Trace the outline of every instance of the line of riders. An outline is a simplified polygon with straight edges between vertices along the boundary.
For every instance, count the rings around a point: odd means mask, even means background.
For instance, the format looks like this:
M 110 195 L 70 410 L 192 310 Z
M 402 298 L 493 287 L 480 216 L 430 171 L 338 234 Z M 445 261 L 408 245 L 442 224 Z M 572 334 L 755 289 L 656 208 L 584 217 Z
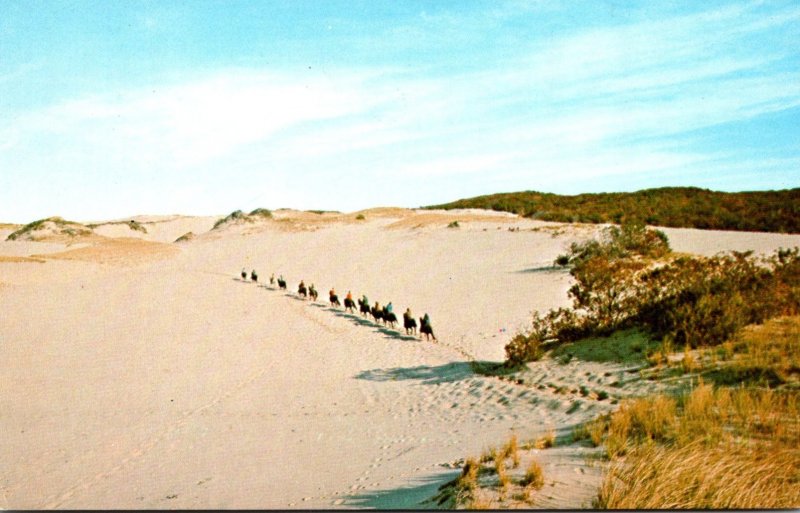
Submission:
M 371 308 L 366 294 L 354 302 L 352 295 L 349 290 L 344 300 L 344 310 L 355 314 L 356 302 L 363 317 L 371 315 L 376 323 L 381 322 L 394 328 L 398 321 L 391 302 L 382 307 L 377 300 Z M 403 314 L 403 322 L 406 334 L 417 334 L 417 323 L 409 307 Z M 430 338 L 436 340 L 428 313 L 420 318 L 420 334 L 425 335 L 426 341 Z M 317 301 L 318 293 L 313 284 L 307 287 L 302 279 L 298 287 L 298 294 L 304 298 L 310 297 L 311 301 Z M 274 273 L 269 278 L 270 285 L 274 285 L 276 281 L 280 290 L 287 290 L 287 284 L 282 275 L 276 280 Z M 333 287 L 329 292 L 329 301 L 332 307 L 342 306 Z M 251 270 L 250 279 L 254 282 L 258 283 L 258 276 L 255 270 Z M 241 272 L 241 279 L 247 281 L 248 275 L 244 267 Z

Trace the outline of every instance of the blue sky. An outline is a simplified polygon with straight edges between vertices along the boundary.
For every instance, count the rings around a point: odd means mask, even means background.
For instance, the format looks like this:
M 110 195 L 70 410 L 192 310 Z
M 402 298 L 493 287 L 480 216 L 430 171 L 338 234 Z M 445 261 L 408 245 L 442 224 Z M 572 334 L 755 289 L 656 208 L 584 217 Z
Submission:
M 535 190 L 568 194 L 688 185 L 731 191 L 800 187 L 800 6 L 797 2 L 735 2 L 509 1 L 505 2 L 333 1 L 113 1 L 93 2 L 4 0 L 0 5 L 0 221 L 27 222 L 54 214 L 77 220 L 100 220 L 139 214 L 224 214 L 236 209 L 285 207 L 350 211 L 376 206 L 419 206 L 497 192 Z

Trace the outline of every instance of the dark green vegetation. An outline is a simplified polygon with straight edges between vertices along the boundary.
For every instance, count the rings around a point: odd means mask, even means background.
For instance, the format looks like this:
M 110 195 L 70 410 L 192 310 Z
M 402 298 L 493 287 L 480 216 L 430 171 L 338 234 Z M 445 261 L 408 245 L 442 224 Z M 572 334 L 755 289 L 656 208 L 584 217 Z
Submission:
M 531 191 L 481 196 L 422 208 L 435 209 L 478 208 L 509 212 L 545 221 L 597 223 L 619 223 L 637 221 L 656 226 L 767 232 L 800 233 L 800 188 L 787 190 L 728 193 L 690 187 L 649 189 L 630 193 L 604 193 L 567 196 Z
M 71 236 L 88 235 L 92 233 L 90 229 L 79 223 L 65 220 L 60 217 L 52 217 L 41 219 L 28 224 L 9 235 L 6 240 L 11 241 L 17 240 L 18 238 L 42 229 L 46 223 L 51 223 L 58 227 L 61 233 Z
M 270 210 L 262 208 L 254 209 L 249 215 L 240 210 L 236 210 L 224 218 L 218 220 L 212 228 L 212 230 L 231 223 L 253 223 L 260 219 L 269 219 L 273 217 Z
M 750 253 L 733 252 L 708 258 L 672 255 L 664 234 L 637 223 L 604 229 L 602 240 L 572 245 L 567 255 L 560 256 L 556 261 L 568 265 L 575 282 L 568 293 L 573 303 L 572 307 L 552 310 L 543 315 L 535 312 L 530 331 L 516 335 L 505 348 L 509 365 L 539 359 L 543 354 L 546 343 L 552 341 L 559 345 L 597 336 L 606 336 L 624 329 L 639 329 L 662 343 L 665 355 L 673 348 L 692 348 L 716 346 L 729 340 L 747 325 L 761 323 L 770 318 L 800 313 L 800 249 L 780 250 L 770 257 L 756 258 Z

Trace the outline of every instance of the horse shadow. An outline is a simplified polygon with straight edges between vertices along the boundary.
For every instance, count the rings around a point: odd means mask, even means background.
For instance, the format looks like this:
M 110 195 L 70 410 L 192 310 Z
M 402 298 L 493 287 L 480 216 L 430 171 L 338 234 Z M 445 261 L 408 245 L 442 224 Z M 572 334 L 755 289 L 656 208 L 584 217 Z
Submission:
M 377 328 L 377 331 L 383 334 L 388 338 L 405 341 L 418 341 L 416 337 L 405 335 L 398 330 L 389 328 L 379 323 L 370 320 L 358 314 L 351 313 L 330 307 L 325 307 L 335 315 L 341 318 L 347 319 L 360 326 L 371 327 Z
M 413 336 L 403 334 L 403 333 L 397 330 L 378 325 L 377 324 L 379 332 L 385 335 L 389 338 L 406 341 L 418 341 L 419 339 Z
M 380 382 L 387 381 L 407 381 L 414 380 L 427 385 L 432 385 L 460 381 L 476 375 L 470 362 L 450 362 L 450 363 L 437 366 L 395 367 L 395 368 L 365 370 L 357 374 L 354 378 L 370 381 Z
M 346 496 L 343 507 L 350 508 L 360 508 L 382 510 L 398 510 L 439 509 L 440 505 L 436 504 L 435 497 L 442 487 L 460 474 L 461 470 L 453 470 L 416 479 L 413 485 L 385 490 L 366 490 L 360 493 Z
M 535 267 L 513 271 L 512 272 L 516 274 L 557 274 L 568 273 L 569 269 L 565 267 L 559 266 L 551 265 L 549 266 L 545 266 Z

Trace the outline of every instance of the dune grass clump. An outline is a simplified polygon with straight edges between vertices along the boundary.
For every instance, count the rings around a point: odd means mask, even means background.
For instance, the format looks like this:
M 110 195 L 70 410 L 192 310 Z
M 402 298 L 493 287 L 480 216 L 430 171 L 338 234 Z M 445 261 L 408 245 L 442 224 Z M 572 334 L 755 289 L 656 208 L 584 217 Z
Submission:
M 272 211 L 268 209 L 264 208 L 257 208 L 249 213 L 249 216 L 254 217 L 268 218 L 272 218 L 273 216 Z
M 187 242 L 191 240 L 195 237 L 194 233 L 190 231 L 181 236 L 174 241 L 176 243 L 180 243 Z
M 132 220 L 125 224 L 132 230 L 141 232 L 146 234 L 148 233 L 146 227 L 140 223 L 134 220 Z
M 359 214 L 354 218 L 357 220 L 364 220 L 366 219 L 364 215 L 363 214 Z
M 533 460 L 529 465 L 520 484 L 526 488 L 530 487 L 537 490 L 543 489 L 544 483 L 544 475 L 542 467 L 537 461 Z
M 446 226 L 449 228 L 459 228 L 460 226 L 459 222 L 460 221 L 456 220 L 451 222 Z
M 675 398 L 663 395 L 624 402 L 618 411 L 599 421 L 605 429 L 604 441 L 611 463 L 603 482 L 595 505 L 600 508 L 617 509 L 707 509 L 791 508 L 800 505 L 800 396 L 797 391 L 781 391 L 741 388 L 714 388 L 707 384 L 701 384 L 689 393 Z
M 517 468 L 520 463 L 519 447 L 518 440 L 516 434 L 512 434 L 507 444 L 503 447 L 502 454 L 504 458 L 512 460 L 512 467 Z
M 31 234 L 44 228 L 48 223 L 54 225 L 59 229 L 60 233 L 73 237 L 78 236 L 90 235 L 92 232 L 90 228 L 79 223 L 66 220 L 57 216 L 55 216 L 34 221 L 11 233 L 6 240 L 10 241 L 14 241 L 25 235 Z

